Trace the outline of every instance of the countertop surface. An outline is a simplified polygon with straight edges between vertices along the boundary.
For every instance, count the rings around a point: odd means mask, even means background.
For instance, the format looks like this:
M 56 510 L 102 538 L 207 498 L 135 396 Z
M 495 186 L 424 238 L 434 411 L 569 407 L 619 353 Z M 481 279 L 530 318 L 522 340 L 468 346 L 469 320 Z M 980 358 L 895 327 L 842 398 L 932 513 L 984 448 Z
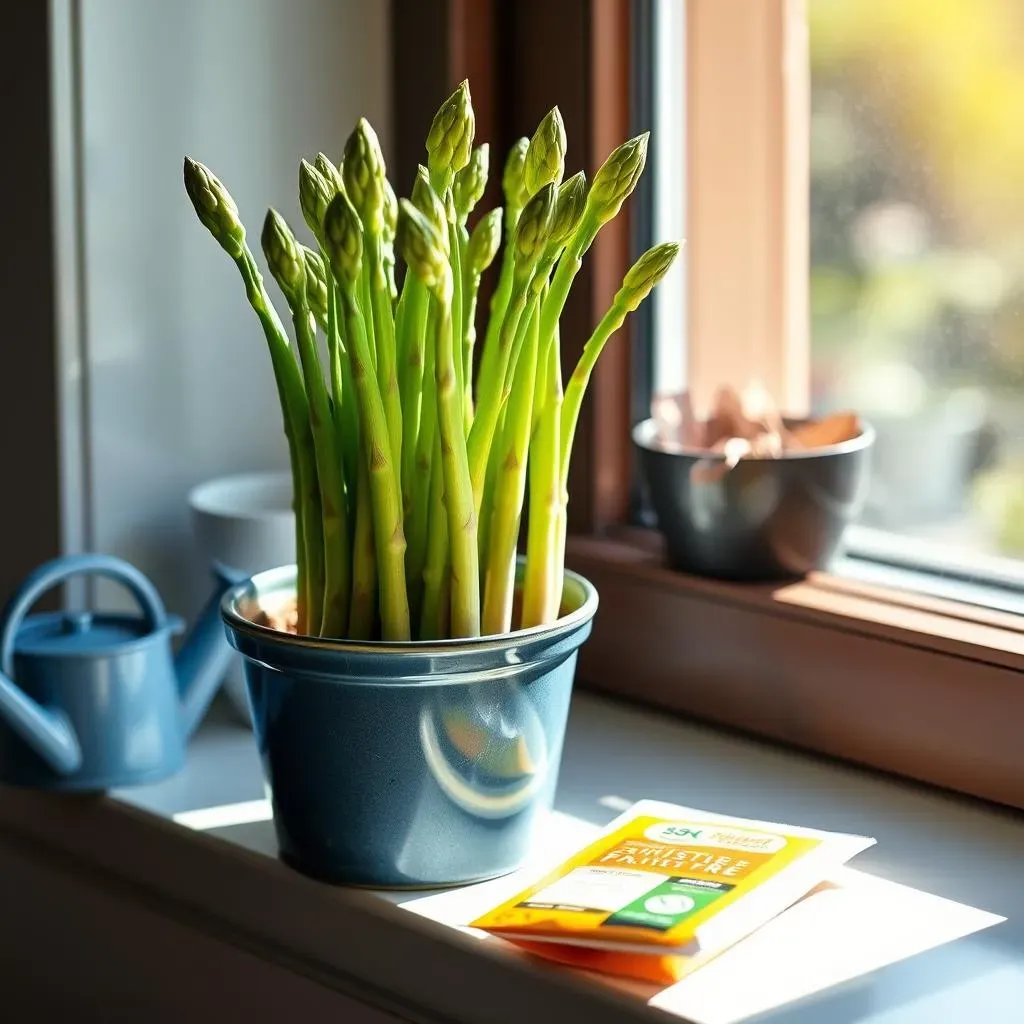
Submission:
M 559 813 L 604 826 L 628 803 L 646 797 L 727 814 L 873 836 L 878 842 L 854 860 L 858 870 L 1005 917 L 1004 922 L 755 1018 L 773 1024 L 935 1024 L 1021 1024 L 1024 1011 L 1024 815 L 847 765 L 843 765 L 578 691 L 573 701 L 556 802 Z M 116 793 L 118 799 L 272 858 L 277 849 L 252 735 L 219 706 L 194 740 L 185 772 L 159 785 Z M 379 894 L 396 902 L 409 897 Z

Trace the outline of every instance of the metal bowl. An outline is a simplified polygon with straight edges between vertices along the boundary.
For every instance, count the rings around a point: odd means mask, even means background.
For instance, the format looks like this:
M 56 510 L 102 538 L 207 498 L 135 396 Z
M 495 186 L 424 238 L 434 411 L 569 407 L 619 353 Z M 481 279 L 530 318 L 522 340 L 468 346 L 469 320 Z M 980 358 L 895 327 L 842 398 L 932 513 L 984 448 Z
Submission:
M 666 449 L 659 446 L 655 422 L 648 418 L 632 430 L 642 475 L 672 567 L 683 572 L 736 581 L 778 580 L 801 577 L 811 571 L 825 568 L 835 553 L 847 525 L 859 514 L 866 497 L 870 468 L 870 453 L 875 436 L 872 426 L 862 422 L 860 434 L 851 440 L 813 450 L 790 452 L 778 458 L 745 458 L 729 469 L 724 455 L 697 449 Z

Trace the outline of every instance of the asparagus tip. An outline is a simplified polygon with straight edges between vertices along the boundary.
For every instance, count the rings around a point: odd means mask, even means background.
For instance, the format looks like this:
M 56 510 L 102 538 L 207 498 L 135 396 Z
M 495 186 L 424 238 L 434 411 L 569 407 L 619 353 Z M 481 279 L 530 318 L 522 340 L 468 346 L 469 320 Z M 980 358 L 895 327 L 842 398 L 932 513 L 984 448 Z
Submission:
M 237 206 L 228 191 L 213 172 L 203 164 L 185 155 L 183 166 L 183 176 L 185 189 L 200 221 L 214 237 L 225 251 L 235 259 L 240 258 L 244 250 L 245 240 L 245 231 L 238 214 Z

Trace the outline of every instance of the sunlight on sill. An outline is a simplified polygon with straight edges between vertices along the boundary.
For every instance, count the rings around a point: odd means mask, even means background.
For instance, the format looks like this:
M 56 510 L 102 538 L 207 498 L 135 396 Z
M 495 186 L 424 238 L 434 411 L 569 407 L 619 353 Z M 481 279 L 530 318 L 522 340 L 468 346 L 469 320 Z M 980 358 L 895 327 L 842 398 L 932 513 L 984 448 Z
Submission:
M 172 819 L 175 823 L 196 831 L 204 831 L 235 826 L 272 821 L 273 817 L 270 802 L 266 799 L 261 799 L 190 810 L 173 814 Z

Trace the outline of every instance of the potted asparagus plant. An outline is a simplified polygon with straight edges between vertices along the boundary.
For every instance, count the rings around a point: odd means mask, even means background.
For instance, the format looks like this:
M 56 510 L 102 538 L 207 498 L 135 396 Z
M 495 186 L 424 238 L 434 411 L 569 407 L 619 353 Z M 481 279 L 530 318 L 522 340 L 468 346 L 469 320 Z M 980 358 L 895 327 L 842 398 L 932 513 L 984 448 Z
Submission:
M 306 246 L 273 208 L 262 225 L 262 255 L 288 306 L 294 345 L 266 288 L 232 197 L 211 170 L 186 157 L 185 187 L 200 220 L 236 264 L 269 348 L 290 453 L 296 517 L 296 564 L 258 575 L 229 594 L 223 606 L 228 635 L 245 660 L 250 703 L 283 859 L 305 873 L 336 882 L 386 886 L 450 884 L 507 872 L 522 862 L 534 826 L 552 801 L 578 647 L 588 634 L 598 599 L 589 583 L 564 569 L 568 465 L 578 416 L 591 372 L 606 342 L 663 276 L 679 249 L 672 243 L 655 246 L 634 264 L 563 388 L 558 321 L 588 248 L 632 192 L 645 164 L 646 133 L 615 148 L 588 185 L 583 171 L 563 181 L 566 138 L 557 107 L 511 149 L 503 168 L 504 206 L 470 220 L 489 176 L 489 146 L 474 144 L 474 113 L 465 81 L 436 112 L 410 198 L 396 199 L 375 132 L 364 118 L 356 124 L 337 166 L 325 154 L 300 164 L 299 197 L 311 244 Z M 476 310 L 481 275 L 497 260 L 500 268 L 477 358 Z M 525 559 L 518 555 L 520 521 L 529 494 Z

